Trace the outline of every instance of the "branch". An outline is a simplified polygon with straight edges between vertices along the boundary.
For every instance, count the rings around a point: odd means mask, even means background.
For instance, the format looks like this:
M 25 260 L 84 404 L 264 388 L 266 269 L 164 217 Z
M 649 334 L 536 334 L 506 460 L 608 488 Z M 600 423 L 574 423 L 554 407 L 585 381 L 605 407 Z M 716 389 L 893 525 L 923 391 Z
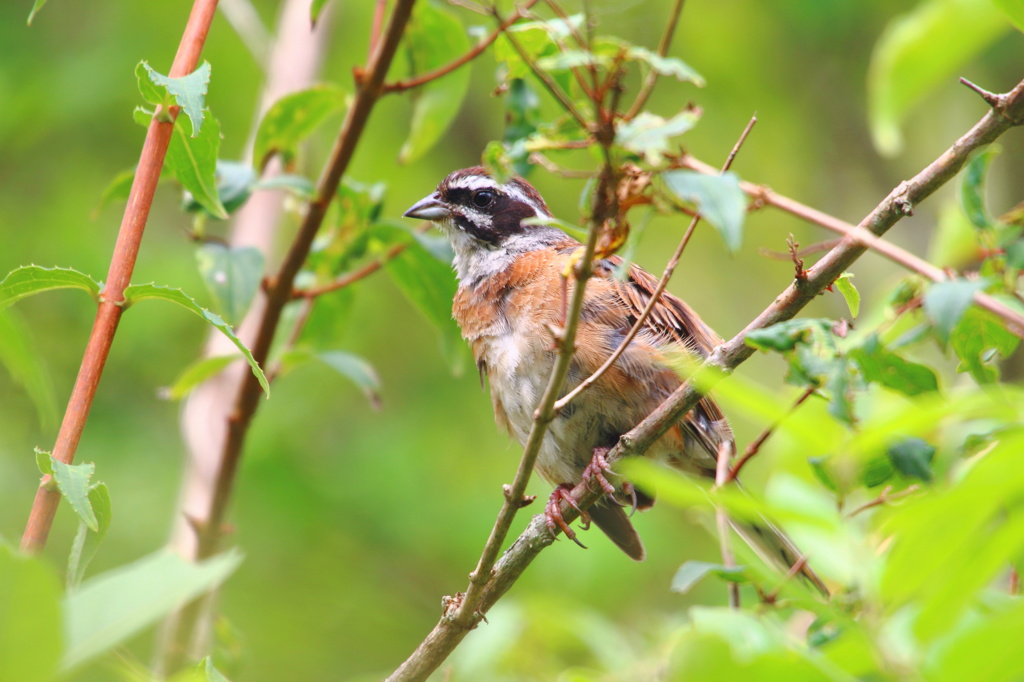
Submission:
M 56 459 L 69 464 L 73 461 L 123 310 L 124 290 L 129 284 L 178 110 L 178 106 L 171 106 L 166 117 L 154 116 L 149 126 L 114 249 L 103 293 L 68 405 L 61 424 L 52 454 Z M 217 5 L 217 0 L 195 0 L 169 74 L 171 78 L 183 77 L 195 70 Z M 45 477 L 37 492 L 21 543 L 22 551 L 37 553 L 44 548 L 60 498 L 60 493 L 46 485 L 50 477 Z
M 791 414 L 811 396 L 815 393 L 816 387 L 811 386 L 805 389 L 786 413 L 775 422 L 766 428 L 745 450 L 743 455 L 728 472 L 727 481 L 732 481 L 737 478 L 742 468 L 746 465 L 749 460 L 757 454 L 764 443 L 772 434 L 776 430 L 783 420 Z
M 716 368 L 725 373 L 731 372 L 755 351 L 744 343 L 746 333 L 793 317 L 850 265 L 865 252 L 866 248 L 850 240 L 845 239 L 808 271 L 808 278 L 798 286 L 791 285 L 739 334 L 717 347 L 703 364 L 703 368 Z M 860 223 L 875 234 L 883 234 L 905 215 L 906 202 L 919 203 L 955 175 L 964 164 L 971 152 L 994 141 L 1013 124 L 999 112 L 991 111 L 939 158 L 911 180 L 899 186 Z M 526 529 L 490 570 L 490 579 L 484 587 L 476 611 L 482 615 L 504 595 L 541 551 L 555 541 L 540 513 L 533 518 Z M 635 428 L 620 438 L 619 442 L 605 457 L 610 463 L 623 457 L 641 455 L 699 401 L 703 394 L 687 381 Z M 469 631 L 468 627 L 455 624 L 451 616 L 446 612 L 414 653 L 389 680 L 422 680 L 453 650 Z M 601 489 L 591 489 L 586 482 L 582 482 L 571 491 L 579 509 L 586 509 L 604 494 Z M 1006 110 L 1018 112 L 1024 111 L 1024 81 L 1007 96 Z M 568 524 L 580 515 L 572 506 L 563 503 L 561 512 Z
M 675 0 L 669 15 L 669 19 L 658 45 L 657 54 L 662 57 L 666 56 L 671 45 L 677 25 L 683 9 L 684 0 Z M 659 75 L 652 69 L 647 72 L 646 78 L 635 100 L 624 118 L 629 120 L 635 117 L 646 103 L 653 90 Z
M 522 6 L 517 8 L 510 16 L 500 22 L 498 27 L 465 54 L 449 63 L 426 73 L 405 80 L 383 85 L 383 93 L 400 92 L 426 84 L 450 73 L 476 58 L 485 50 L 503 33 L 517 21 L 523 17 L 538 0 L 527 0 Z

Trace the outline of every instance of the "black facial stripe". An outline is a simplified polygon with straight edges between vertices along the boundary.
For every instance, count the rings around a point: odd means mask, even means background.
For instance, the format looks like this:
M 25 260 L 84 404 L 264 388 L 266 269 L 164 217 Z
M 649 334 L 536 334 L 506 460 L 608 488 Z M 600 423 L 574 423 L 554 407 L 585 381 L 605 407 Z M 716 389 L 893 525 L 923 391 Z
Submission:
M 495 230 L 484 225 L 481 225 L 459 213 L 455 212 L 453 217 L 458 227 L 475 238 L 488 244 L 494 246 L 498 245 L 502 239 L 502 235 Z

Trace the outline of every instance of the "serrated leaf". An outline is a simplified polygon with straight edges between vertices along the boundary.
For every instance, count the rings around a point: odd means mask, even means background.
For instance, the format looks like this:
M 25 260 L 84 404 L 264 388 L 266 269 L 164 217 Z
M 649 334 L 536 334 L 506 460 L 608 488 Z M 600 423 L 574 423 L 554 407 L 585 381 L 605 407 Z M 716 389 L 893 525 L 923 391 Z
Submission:
M 728 250 L 734 254 L 742 244 L 743 227 L 747 209 L 747 197 L 740 187 L 738 176 L 731 172 L 718 175 L 708 175 L 692 171 L 680 170 L 664 173 L 662 177 L 668 190 L 681 200 L 696 204 L 702 218 L 714 226 L 722 238 Z
M 831 328 L 831 321 L 822 319 L 804 319 L 800 318 L 784 321 L 768 327 L 748 332 L 745 337 L 745 343 L 749 346 L 766 351 L 772 350 L 780 352 L 790 351 L 799 343 L 808 339 L 811 334 Z
M 936 449 L 921 438 L 909 437 L 888 446 L 887 453 L 895 469 L 905 476 L 926 482 L 930 482 L 935 478 L 930 466 Z
M 0 309 L 0 365 L 4 366 L 13 383 L 22 387 L 33 403 L 41 425 L 47 429 L 57 421 L 57 406 L 52 384 L 44 363 L 38 352 L 30 330 L 20 315 L 13 309 L 8 310 Z
M 74 288 L 86 291 L 94 299 L 98 300 L 101 287 L 100 283 L 85 274 L 73 269 L 56 267 L 47 268 L 31 265 L 20 267 L 10 272 L 0 283 L 0 310 L 28 296 L 50 290 L 65 288 Z
M 962 173 L 960 185 L 960 196 L 961 206 L 967 218 L 976 229 L 991 229 L 997 226 L 985 207 L 984 192 L 984 179 L 991 161 L 1000 151 L 998 147 L 988 146 L 979 153 L 973 156 Z
M 441 78 L 432 81 L 413 91 L 414 107 L 409 134 L 399 153 L 399 163 L 408 163 L 419 158 L 437 143 L 448 129 L 460 109 L 469 85 L 470 69 L 461 68 Z M 459 19 L 445 9 L 426 3 L 417 3 L 403 37 L 403 41 L 411 74 L 421 74 L 448 63 L 461 56 L 470 49 L 469 38 Z
M 84 576 L 85 571 L 94 556 L 108 529 L 111 521 L 111 503 L 108 489 L 104 483 L 98 483 L 89 489 L 88 499 L 97 520 L 98 527 L 92 531 L 84 522 L 80 524 L 70 551 L 67 572 L 67 585 L 69 590 L 77 586 Z
M 51 457 L 51 468 L 53 477 L 62 495 L 82 521 L 89 529 L 95 532 L 99 530 L 99 523 L 89 499 L 90 480 L 95 471 L 95 463 L 87 463 L 76 465 L 70 465 Z
M 884 347 L 876 334 L 871 334 L 860 346 L 851 350 L 848 356 L 857 363 L 866 381 L 875 382 L 909 396 L 913 396 L 928 392 L 936 391 L 938 387 L 937 377 L 934 371 L 926 366 L 908 361 Z
M 1007 358 L 1018 348 L 1021 338 L 1007 330 L 1001 320 L 988 311 L 975 307 L 970 307 L 950 334 L 950 345 L 960 362 L 959 371 L 968 371 L 979 384 L 995 383 L 999 378 L 999 368 L 991 362 L 998 357 Z
M 643 157 L 653 166 L 659 166 L 665 155 L 672 150 L 671 140 L 693 128 L 699 119 L 701 113 L 695 109 L 687 109 L 668 119 L 643 111 L 631 120 L 620 124 L 616 131 L 616 144 Z M 674 173 L 694 173 L 691 171 L 674 171 Z
M 728 567 L 721 564 L 692 560 L 688 560 L 677 571 L 673 577 L 670 590 L 680 594 L 687 594 L 695 586 L 708 575 L 714 575 L 728 582 L 743 582 L 747 580 L 744 566 L 738 566 Z
M 241 321 L 259 289 L 264 275 L 265 258 L 260 250 L 254 247 L 235 247 L 215 242 L 209 242 L 200 246 L 196 251 L 196 259 L 199 272 L 213 300 L 214 306 L 228 322 L 237 323 Z
M 172 400 L 179 400 L 185 397 L 198 386 L 222 371 L 229 365 L 236 361 L 242 359 L 237 355 L 221 355 L 223 356 L 204 357 L 189 365 L 172 385 L 167 389 L 165 397 Z
M 678 58 L 662 56 L 646 48 L 637 46 L 630 46 L 626 53 L 627 59 L 637 60 L 647 64 L 653 71 L 662 76 L 672 77 L 684 82 L 689 82 L 699 87 L 704 87 L 705 79 L 691 67 Z
M 902 149 L 900 126 L 912 108 L 942 82 L 955 83 L 959 71 L 966 62 L 1008 30 L 1009 26 L 1003 16 L 991 3 L 972 0 L 924 0 L 909 12 L 891 20 L 874 48 L 868 75 L 868 112 L 871 131 L 877 150 L 891 157 Z
M 234 333 L 230 326 L 218 315 L 201 307 L 195 300 L 188 296 L 181 290 L 153 284 L 130 285 L 124 292 L 126 307 L 142 300 L 153 299 L 162 300 L 177 304 L 199 316 L 227 337 L 242 353 L 268 398 L 270 393 L 269 384 L 263 371 L 253 357 L 251 352 Z
M 42 475 L 53 475 L 52 460 L 52 453 L 48 451 L 35 447 L 34 451 L 37 467 Z
M 63 602 L 65 645 L 61 668 L 67 670 L 98 656 L 117 644 L 136 634 L 181 605 L 214 588 L 226 579 L 240 564 L 243 556 L 236 550 L 231 550 L 201 563 L 190 563 L 173 553 L 161 551 L 83 582 L 77 590 L 67 595 Z
M 220 133 L 218 120 L 210 114 L 209 119 L 198 136 L 189 136 L 185 130 L 180 118 L 175 124 L 165 160 L 165 164 L 169 171 L 190 195 L 197 202 L 210 214 L 221 219 L 226 219 L 229 215 L 220 200 L 217 188 L 217 159 L 220 143 Z
M 549 72 L 563 71 L 586 66 L 609 66 L 612 61 L 609 56 L 597 54 L 584 50 L 564 50 L 552 55 L 541 58 L 537 62 L 538 69 Z
M 940 343 L 944 346 L 948 342 L 951 332 L 957 325 L 971 304 L 975 293 L 984 289 L 988 282 L 984 280 L 970 280 L 958 279 L 939 282 L 932 285 L 925 294 L 923 300 L 923 310 L 931 322 Z
M 844 298 L 850 312 L 852 318 L 858 317 L 860 306 L 860 295 L 855 285 L 852 283 L 853 273 L 845 272 L 834 282 L 836 288 Z
M 21 554 L 4 543 L 0 543 L 0 613 L 3 617 L 0 621 L 0 679 L 13 682 L 50 682 L 54 680 L 61 649 L 61 618 L 59 598 L 59 581 L 50 566 L 43 560 Z
M 140 92 L 145 100 L 152 104 L 167 104 L 171 97 L 189 119 L 192 132 L 190 136 L 195 137 L 200 134 L 206 113 L 205 100 L 212 67 L 206 61 L 190 74 L 179 78 L 171 78 L 157 72 L 145 61 L 141 61 L 136 68 Z
M 327 118 L 345 108 L 346 99 L 345 92 L 334 85 L 320 84 L 299 92 L 289 94 L 277 100 L 265 113 L 256 134 L 253 151 L 253 158 L 259 168 L 263 168 L 274 154 L 280 155 L 285 166 L 291 164 L 298 150 L 298 145 L 315 131 Z

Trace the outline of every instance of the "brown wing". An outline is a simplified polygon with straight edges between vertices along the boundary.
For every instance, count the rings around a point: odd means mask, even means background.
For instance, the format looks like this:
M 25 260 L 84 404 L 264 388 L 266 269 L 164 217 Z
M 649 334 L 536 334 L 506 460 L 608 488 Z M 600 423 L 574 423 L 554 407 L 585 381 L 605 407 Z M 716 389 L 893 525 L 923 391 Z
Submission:
M 644 335 L 658 346 L 681 347 L 701 358 L 705 357 L 721 340 L 684 301 L 667 292 L 662 292 L 643 328 Z M 613 256 L 598 264 L 594 274 L 611 283 L 626 310 L 625 331 L 632 327 L 650 301 L 657 286 L 657 278 L 634 264 L 630 266 L 627 277 L 621 280 L 615 277 L 614 269 L 622 264 L 621 257 Z M 703 464 L 711 465 L 722 442 L 733 443 L 731 430 L 721 410 L 711 398 L 705 396 L 680 425 L 696 439 L 711 457 L 711 461 L 701 459 Z M 713 475 L 713 467 L 701 466 L 705 473 Z

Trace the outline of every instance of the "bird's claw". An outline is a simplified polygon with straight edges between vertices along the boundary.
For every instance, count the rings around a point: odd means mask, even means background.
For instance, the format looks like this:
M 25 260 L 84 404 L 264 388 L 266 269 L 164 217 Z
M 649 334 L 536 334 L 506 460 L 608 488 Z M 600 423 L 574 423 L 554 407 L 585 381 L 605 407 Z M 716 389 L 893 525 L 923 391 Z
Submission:
M 560 504 L 563 500 L 580 514 L 581 527 L 585 530 L 589 528 L 590 522 L 590 516 L 578 506 L 571 494 L 572 486 L 568 484 L 564 484 L 555 488 L 549 497 L 545 510 L 545 522 L 552 535 L 556 535 L 557 529 L 561 529 L 564 535 L 581 547 L 586 549 L 585 545 L 579 540 L 576 534 L 565 521 L 560 508 Z

